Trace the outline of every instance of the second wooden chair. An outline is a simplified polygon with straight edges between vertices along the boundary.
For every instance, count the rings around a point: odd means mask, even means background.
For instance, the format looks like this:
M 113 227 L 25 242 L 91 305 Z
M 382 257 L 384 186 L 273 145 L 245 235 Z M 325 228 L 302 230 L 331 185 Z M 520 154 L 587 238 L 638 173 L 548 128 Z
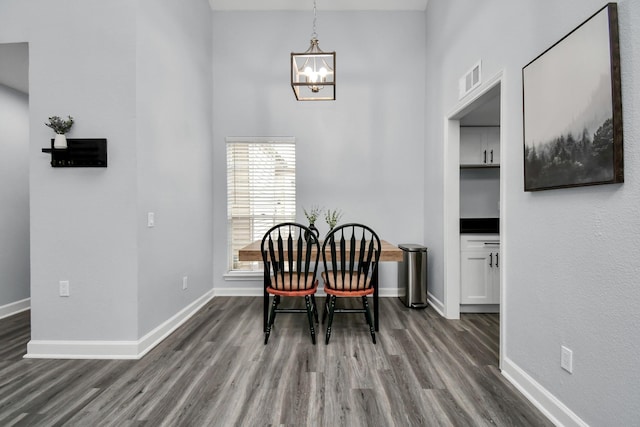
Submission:
M 373 278 L 376 273 L 381 251 L 381 242 L 375 231 L 363 224 L 350 223 L 335 228 L 326 235 L 322 250 L 324 269 L 322 275 L 325 293 L 327 294 L 323 316 L 323 324 L 328 314 L 328 321 L 325 342 L 329 344 L 334 313 L 338 312 L 363 313 L 369 326 L 372 339 L 374 344 L 376 343 L 374 323 L 369 308 L 367 297 L 375 292 Z M 360 297 L 362 301 L 362 309 L 354 308 L 336 308 L 336 297 Z

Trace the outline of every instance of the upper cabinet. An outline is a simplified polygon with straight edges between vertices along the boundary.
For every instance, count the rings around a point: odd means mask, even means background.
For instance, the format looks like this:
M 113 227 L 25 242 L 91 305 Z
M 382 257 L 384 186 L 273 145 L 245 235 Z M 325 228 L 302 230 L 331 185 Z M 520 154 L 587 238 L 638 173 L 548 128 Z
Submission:
M 500 161 L 500 126 L 474 126 L 472 127 L 460 127 L 460 167 L 499 167 Z

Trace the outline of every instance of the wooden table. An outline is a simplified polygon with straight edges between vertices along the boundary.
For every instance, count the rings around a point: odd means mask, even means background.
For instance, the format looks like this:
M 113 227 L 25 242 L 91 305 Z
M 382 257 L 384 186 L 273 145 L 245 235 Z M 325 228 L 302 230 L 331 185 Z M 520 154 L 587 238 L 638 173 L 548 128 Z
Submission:
M 384 240 L 381 240 L 381 247 L 380 262 L 399 262 L 403 260 L 403 251 L 396 246 Z M 239 250 L 239 261 L 257 261 L 262 262 L 262 256 L 260 248 L 262 241 L 255 241 Z M 378 288 L 378 268 L 372 278 L 374 287 L 373 300 L 374 320 L 375 330 L 379 331 L 379 308 L 378 299 L 379 295 Z M 263 328 L 266 332 L 266 328 L 268 321 L 269 297 L 266 291 L 266 287 L 270 278 L 264 277 L 264 299 Z

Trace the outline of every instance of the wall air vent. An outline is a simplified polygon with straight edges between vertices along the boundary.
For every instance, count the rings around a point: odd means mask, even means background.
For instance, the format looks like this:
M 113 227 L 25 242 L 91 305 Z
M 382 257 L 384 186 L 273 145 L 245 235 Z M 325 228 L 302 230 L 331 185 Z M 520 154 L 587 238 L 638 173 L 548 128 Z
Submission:
M 469 93 L 478 86 L 480 85 L 481 81 L 481 61 L 478 61 L 471 69 L 460 78 L 459 83 L 459 99 L 461 99 Z

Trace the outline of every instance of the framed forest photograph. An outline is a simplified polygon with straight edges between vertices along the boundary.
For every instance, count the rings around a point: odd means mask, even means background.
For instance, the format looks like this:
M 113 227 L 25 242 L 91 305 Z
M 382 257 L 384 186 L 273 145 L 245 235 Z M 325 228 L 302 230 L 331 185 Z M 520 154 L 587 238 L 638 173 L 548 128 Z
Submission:
M 623 144 L 621 86 L 617 10 L 616 3 L 609 3 L 563 38 L 524 67 L 522 71 L 523 86 L 524 142 L 524 191 L 532 191 L 623 182 Z

